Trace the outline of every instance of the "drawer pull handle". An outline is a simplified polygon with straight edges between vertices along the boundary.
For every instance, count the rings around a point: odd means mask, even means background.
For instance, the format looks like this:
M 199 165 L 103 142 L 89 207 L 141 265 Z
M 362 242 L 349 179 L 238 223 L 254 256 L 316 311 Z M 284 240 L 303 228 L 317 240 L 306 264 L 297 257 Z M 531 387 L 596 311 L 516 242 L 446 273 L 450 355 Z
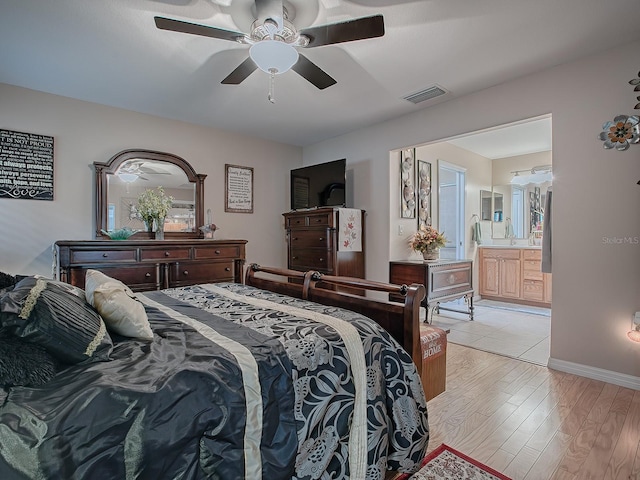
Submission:
M 165 251 L 164 255 L 166 256 L 164 257 L 168 257 L 170 256 L 170 252 L 166 251 Z
M 222 252 L 219 250 L 215 250 L 215 254 L 218 255 Z
M 183 273 L 183 275 L 187 276 L 188 275 L 188 271 L 186 270 L 184 270 Z
M 146 278 L 150 278 L 151 277 L 151 273 L 147 272 L 145 275 Z
M 320 262 L 324 262 L 324 259 L 322 258 L 319 259 Z
M 107 254 L 106 252 L 102 254 L 103 259 L 104 258 L 107 258 L 108 256 L 108 252 Z
M 296 241 L 298 240 L 298 237 L 292 237 L 294 238 L 291 240 Z
M 324 237 L 319 237 L 319 241 L 324 241 Z
M 230 267 L 226 267 L 225 270 L 226 271 L 228 272 L 231 271 Z
M 299 258 L 297 256 L 293 256 L 292 258 L 293 260 L 297 260 Z

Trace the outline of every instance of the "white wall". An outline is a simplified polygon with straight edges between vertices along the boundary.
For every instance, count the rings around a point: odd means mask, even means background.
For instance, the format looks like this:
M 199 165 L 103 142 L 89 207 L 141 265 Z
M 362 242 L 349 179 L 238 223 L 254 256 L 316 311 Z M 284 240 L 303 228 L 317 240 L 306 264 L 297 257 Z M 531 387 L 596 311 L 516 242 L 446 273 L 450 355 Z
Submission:
M 19 200 L 0 198 L 0 230 L 4 233 L 0 245 L 0 270 L 10 273 L 51 275 L 51 245 L 58 239 L 93 239 L 95 232 L 95 202 L 93 161 L 104 162 L 123 149 L 139 148 L 170 152 L 186 159 L 197 172 L 207 174 L 205 182 L 205 210 L 210 208 L 217 227 L 216 238 L 234 238 L 247 239 L 247 261 L 276 266 L 286 266 L 286 247 L 282 213 L 289 210 L 289 169 L 301 166 L 302 152 L 300 148 L 186 123 L 164 119 L 6 85 L 0 84 L 0 128 L 45 135 L 54 136 L 54 201 Z M 224 163 L 254 167 L 254 214 L 245 214 L 224 212 Z
M 325 159 L 346 157 L 350 165 L 367 170 L 364 176 L 355 175 L 354 207 L 367 209 L 367 277 L 386 281 L 390 254 L 391 220 L 398 205 L 389 202 L 389 152 L 408 146 L 425 143 L 546 114 L 552 114 L 554 182 L 553 193 L 553 309 L 551 350 L 552 364 L 567 370 L 586 368 L 591 376 L 602 369 L 604 378 L 640 388 L 640 345 L 631 343 L 626 336 L 633 312 L 640 309 L 640 244 L 615 242 L 617 238 L 640 238 L 640 217 L 637 213 L 640 201 L 640 145 L 634 145 L 627 152 L 606 151 L 598 139 L 602 124 L 618 114 L 634 114 L 635 95 L 628 81 L 637 76 L 640 59 L 640 42 L 633 42 L 610 51 L 497 86 L 305 148 L 304 163 L 316 163 Z

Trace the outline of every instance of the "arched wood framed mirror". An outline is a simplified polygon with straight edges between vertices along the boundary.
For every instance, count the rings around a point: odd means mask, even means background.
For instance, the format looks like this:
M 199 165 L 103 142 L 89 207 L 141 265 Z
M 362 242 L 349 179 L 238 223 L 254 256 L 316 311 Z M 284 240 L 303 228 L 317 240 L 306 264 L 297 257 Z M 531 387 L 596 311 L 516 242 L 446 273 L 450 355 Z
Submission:
M 198 227 L 204 225 L 204 193 L 203 184 L 207 174 L 197 174 L 188 162 L 180 157 L 169 153 L 146 150 L 133 149 L 121 151 L 105 163 L 94 162 L 96 177 L 96 238 L 106 238 L 102 231 L 116 230 L 126 227 L 140 231 L 131 238 L 144 239 L 152 236 L 144 230 L 144 225 L 137 212 L 137 197 L 146 190 L 162 186 L 166 194 L 174 197 L 173 206 L 165 222 L 165 235 L 166 239 L 177 238 L 200 238 L 202 234 Z

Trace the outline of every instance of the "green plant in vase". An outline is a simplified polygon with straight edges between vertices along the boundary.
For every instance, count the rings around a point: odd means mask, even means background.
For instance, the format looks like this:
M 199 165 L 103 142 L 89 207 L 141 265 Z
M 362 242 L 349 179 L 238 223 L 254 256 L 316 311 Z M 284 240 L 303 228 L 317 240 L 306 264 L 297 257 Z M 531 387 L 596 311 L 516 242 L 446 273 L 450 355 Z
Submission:
M 144 222 L 148 232 L 153 231 L 154 221 L 156 225 L 156 239 L 162 239 L 164 235 L 164 222 L 167 215 L 172 206 L 174 198 L 172 196 L 166 195 L 162 186 L 159 186 L 155 189 L 148 189 L 139 195 L 138 200 L 138 213 L 143 222 Z

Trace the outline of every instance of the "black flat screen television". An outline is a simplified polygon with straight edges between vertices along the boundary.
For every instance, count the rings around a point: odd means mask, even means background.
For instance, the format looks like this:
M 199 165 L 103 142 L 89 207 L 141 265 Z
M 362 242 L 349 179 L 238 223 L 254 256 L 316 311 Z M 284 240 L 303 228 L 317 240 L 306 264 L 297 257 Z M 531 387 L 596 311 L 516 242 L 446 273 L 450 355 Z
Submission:
M 291 170 L 291 210 L 314 208 L 328 206 L 346 206 L 345 197 L 346 158 L 333 161 L 299 168 Z

